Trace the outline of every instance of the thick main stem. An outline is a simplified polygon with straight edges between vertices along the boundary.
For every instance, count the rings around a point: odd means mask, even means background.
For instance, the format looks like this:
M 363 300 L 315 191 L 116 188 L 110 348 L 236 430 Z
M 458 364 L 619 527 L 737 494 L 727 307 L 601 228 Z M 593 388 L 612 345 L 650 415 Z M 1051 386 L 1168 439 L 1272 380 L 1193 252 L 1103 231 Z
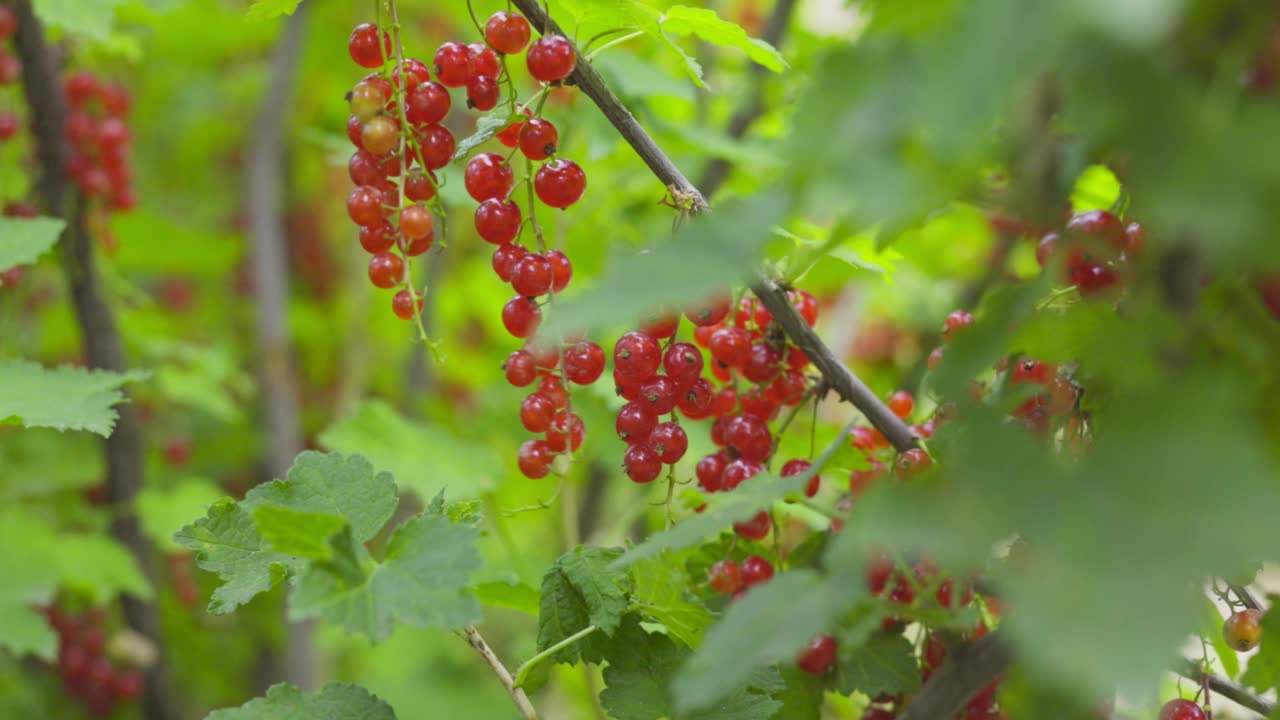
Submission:
M 303 5 L 290 17 L 272 62 L 268 85 L 260 102 L 249 143 L 245 179 L 245 204 L 251 260 L 250 266 L 257 310 L 254 314 L 258 357 L 257 373 L 261 392 L 266 446 L 266 479 L 284 478 L 303 445 L 298 395 L 292 358 L 288 317 L 289 269 L 286 255 L 287 239 L 283 210 L 285 113 L 296 76 L 308 6 Z M 288 623 L 282 671 L 286 680 L 305 689 L 315 689 L 318 679 L 310 623 Z M 269 661 L 266 674 L 276 674 Z
M 85 359 L 90 367 L 120 372 L 126 369 L 124 349 L 113 314 L 100 289 L 91 238 L 86 223 L 84 200 L 68 181 L 65 169 L 71 153 L 63 134 L 67 112 L 56 61 L 29 0 L 11 3 L 18 21 L 14 43 L 22 64 L 23 89 L 30 111 L 40 173 L 36 188 L 48 213 L 67 221 L 60 240 L 62 265 L 83 339 Z M 118 419 L 113 432 L 103 443 L 108 497 L 116 512 L 111 528 L 112 535 L 130 551 L 146 576 L 154 579 L 150 548 L 143 535 L 132 503 L 144 480 L 144 463 L 140 422 L 133 405 L 126 401 L 118 406 Z M 175 720 L 178 716 L 168 677 L 159 617 L 155 607 L 133 596 L 123 596 L 122 605 L 128 626 L 150 640 L 157 650 L 156 661 L 147 671 L 141 703 L 145 720 Z
M 1194 662 L 1185 659 L 1174 668 L 1175 672 L 1195 682 L 1207 685 L 1213 692 L 1226 698 L 1265 717 L 1270 717 L 1276 708 L 1276 703 L 1253 694 L 1241 686 L 1225 678 L 1206 673 Z
M 523 689 L 517 686 L 512 676 L 505 666 L 492 650 L 474 626 L 466 626 L 463 631 L 463 635 L 470 645 L 481 655 L 510 696 L 525 720 L 538 720 L 538 715 Z
M 1012 651 L 1000 632 L 995 632 L 960 647 L 934 675 L 907 707 L 897 720 L 933 720 L 952 717 L 976 693 L 997 679 L 1008 667 L 1012 660 Z

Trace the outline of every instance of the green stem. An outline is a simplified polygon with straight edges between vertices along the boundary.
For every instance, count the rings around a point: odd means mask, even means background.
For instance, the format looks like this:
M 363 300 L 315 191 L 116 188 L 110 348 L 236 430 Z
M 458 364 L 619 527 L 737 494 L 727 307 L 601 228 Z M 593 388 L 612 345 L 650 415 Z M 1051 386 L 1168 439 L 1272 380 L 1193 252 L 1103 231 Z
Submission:
M 541 662 L 557 652 L 590 635 L 598 629 L 595 625 L 590 625 L 582 630 L 562 640 L 534 656 L 520 666 L 517 671 L 514 683 L 516 687 L 522 687 L 532 669 Z
M 585 55 L 585 60 L 590 61 L 606 50 L 620 44 L 645 34 L 643 31 L 635 31 L 622 36 L 606 43 L 597 48 L 589 54 Z

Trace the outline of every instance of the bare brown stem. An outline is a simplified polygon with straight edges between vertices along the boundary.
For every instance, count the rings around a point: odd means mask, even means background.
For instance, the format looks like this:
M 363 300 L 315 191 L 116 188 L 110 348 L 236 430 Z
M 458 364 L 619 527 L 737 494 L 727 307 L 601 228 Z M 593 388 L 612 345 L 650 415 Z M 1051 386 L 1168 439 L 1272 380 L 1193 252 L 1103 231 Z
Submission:
M 463 636 L 473 648 L 481 655 L 510 696 L 525 720 L 538 720 L 538 714 L 522 688 L 517 687 L 511 674 L 505 666 L 492 650 L 474 626 L 468 626 L 463 629 Z

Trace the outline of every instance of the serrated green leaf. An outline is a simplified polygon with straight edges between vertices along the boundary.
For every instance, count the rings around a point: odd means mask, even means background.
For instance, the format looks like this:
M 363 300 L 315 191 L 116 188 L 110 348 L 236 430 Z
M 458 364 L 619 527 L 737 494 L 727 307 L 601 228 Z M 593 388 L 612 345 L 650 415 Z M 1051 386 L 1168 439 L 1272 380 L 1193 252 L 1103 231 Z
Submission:
M 621 548 L 600 548 L 579 546 L 557 559 L 543 576 L 539 614 L 538 649 L 544 650 L 593 624 L 601 631 L 595 635 L 611 635 L 617 628 L 628 605 L 627 589 L 630 579 L 625 572 L 611 567 L 611 563 L 623 554 Z M 561 650 L 552 656 L 554 661 L 573 664 L 581 657 L 593 662 L 598 656 L 597 648 L 601 641 L 594 635 Z
M 920 686 L 920 672 L 917 665 L 912 644 L 903 635 L 878 632 L 871 635 L 863 642 L 850 646 L 843 642 L 838 645 L 839 659 L 835 680 L 837 691 L 847 695 L 856 691 L 872 697 L 882 693 L 894 695 L 912 692 Z
M 273 550 L 297 557 L 325 561 L 331 559 L 333 550 L 329 540 L 347 525 L 342 515 L 301 511 L 274 505 L 260 505 L 252 511 L 253 520 L 258 531 Z
M 350 524 L 355 539 L 359 542 L 367 541 L 380 531 L 394 513 L 398 503 L 395 481 L 389 472 L 374 473 L 374 466 L 361 455 L 344 456 L 340 454 L 305 451 L 298 455 L 284 480 L 277 480 L 257 486 L 246 495 L 243 505 L 250 512 L 263 505 L 273 505 L 296 511 L 337 515 Z
M 680 563 L 670 555 L 641 561 L 630 566 L 631 575 L 634 581 L 634 602 L 641 611 L 663 625 L 671 636 L 687 647 L 696 648 L 701 644 L 703 633 L 713 620 L 711 613 L 703 604 L 684 597 L 684 591 L 690 584 L 690 578 Z
M 307 693 L 288 683 L 280 683 L 269 688 L 265 697 L 252 700 L 236 708 L 217 710 L 206 716 L 206 720 L 396 720 L 395 713 L 387 703 L 360 686 L 344 683 L 329 683 L 317 692 Z
M 258 22 L 269 20 L 284 15 L 292 15 L 303 0 L 255 0 L 246 13 L 246 17 L 249 21 Z
M 824 679 L 802 671 L 790 664 L 785 664 L 780 671 L 786 686 L 774 696 L 782 705 L 777 714 L 773 716 L 774 720 L 821 720 L 824 703 Z
M 476 599 L 484 605 L 515 610 L 537 617 L 539 613 L 540 594 L 538 590 L 522 582 L 511 583 L 503 582 L 487 582 L 476 585 L 473 589 Z
M 11 604 L 0 602 L 0 647 L 5 648 L 17 658 L 30 654 L 43 659 L 50 660 L 54 658 L 59 638 L 47 621 L 39 612 L 24 604 Z
M 755 62 L 775 72 L 781 72 L 787 65 L 779 52 L 765 41 L 750 37 L 742 27 L 722 19 L 712 10 L 681 5 L 676 5 L 667 9 L 660 20 L 660 26 L 665 31 L 680 35 L 695 35 L 704 41 L 718 46 L 735 48 L 743 51 Z
M 471 574 L 482 565 L 475 543 L 480 533 L 477 528 L 453 523 L 440 515 L 422 514 L 406 522 L 391 537 L 384 562 L 372 565 L 360 546 L 355 547 L 366 570 L 358 580 L 327 564 L 313 564 L 300 579 L 295 592 L 290 596 L 289 613 L 292 618 L 322 617 L 341 626 L 349 632 L 364 634 L 376 643 L 389 636 L 395 622 L 423 628 L 454 628 L 473 623 L 480 618 L 480 606 L 467 590 Z
M 503 469 L 490 449 L 449 432 L 438 425 L 430 425 L 406 419 L 385 401 L 371 400 L 359 406 L 353 414 L 335 423 L 320 434 L 319 441 L 326 448 L 339 451 L 360 453 L 391 473 L 402 487 L 412 488 L 422 499 L 433 497 L 444 487 L 453 498 L 475 498 L 492 485 Z
M 298 572 L 306 566 L 303 560 L 272 550 L 258 532 L 250 514 L 232 499 L 226 498 L 208 509 L 206 516 L 183 528 L 173 535 L 176 543 L 198 553 L 197 560 L 199 567 L 215 574 L 224 582 L 212 592 L 209 611 L 216 614 L 229 613 L 261 593 L 268 591 L 292 572 Z
M 495 136 L 502 130 L 517 119 L 508 113 L 504 112 L 498 112 L 482 116 L 476 120 L 476 131 L 471 135 L 459 141 L 452 159 L 455 162 L 465 159 L 472 150 Z M 524 115 L 519 115 L 518 119 L 523 119 Z
M 143 379 L 147 374 L 139 371 L 120 373 L 71 367 L 45 368 L 35 363 L 19 360 L 0 360 L 0 386 L 6 389 L 0 397 L 0 421 L 15 421 L 26 427 L 45 427 L 61 430 L 87 430 L 106 437 L 112 433 L 117 415 L 113 406 L 124 398 L 119 388 L 125 383 Z
M 841 610 L 851 601 L 848 590 L 829 582 L 812 570 L 798 569 L 776 576 L 769 582 L 754 588 L 742 598 L 731 604 L 721 621 L 708 630 L 703 644 L 684 665 L 672 685 L 677 708 L 686 712 L 706 708 L 737 686 L 746 682 L 753 672 L 781 661 L 792 661 L 800 648 L 827 627 Z
M 31 264 L 56 243 L 65 225 L 63 220 L 49 217 L 23 218 L 0 217 L 0 268 L 7 269 L 18 265 Z

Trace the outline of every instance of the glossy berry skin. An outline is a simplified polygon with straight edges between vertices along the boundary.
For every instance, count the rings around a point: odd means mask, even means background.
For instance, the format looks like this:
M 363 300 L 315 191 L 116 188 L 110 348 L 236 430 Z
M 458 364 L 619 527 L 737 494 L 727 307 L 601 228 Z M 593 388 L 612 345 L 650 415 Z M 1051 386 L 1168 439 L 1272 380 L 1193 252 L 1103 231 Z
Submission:
M 516 148 L 518 145 L 518 133 L 526 120 L 522 119 L 517 122 L 513 122 L 496 134 L 496 137 L 503 146 L 510 148 Z M 528 117 L 532 117 L 532 113 L 529 109 L 525 108 L 522 113 Z
M 726 464 L 725 456 L 719 452 L 702 457 L 696 465 L 695 472 L 700 487 L 707 492 L 719 492 L 723 487 L 722 475 Z
M 762 472 L 764 468 L 759 462 L 743 458 L 739 458 L 725 464 L 721 477 L 722 489 L 729 491 L 733 490 L 743 482 Z
M 792 477 L 797 476 L 805 472 L 811 467 L 811 463 L 807 460 L 801 459 L 792 459 L 783 465 L 780 471 L 780 477 Z M 805 492 L 806 496 L 812 498 L 817 494 L 820 486 L 820 476 L 816 473 L 810 479 L 806 485 Z
M 528 21 L 522 16 L 516 13 L 500 11 L 495 13 L 487 20 L 484 30 L 486 42 L 497 52 L 509 55 L 520 53 L 529 43 L 531 36 L 531 30 Z
M 389 58 L 392 52 L 390 36 L 384 32 L 380 32 L 378 27 L 369 23 L 364 23 L 354 28 L 349 38 L 348 47 L 352 59 L 359 65 L 366 68 L 377 68 L 382 67 L 385 58 Z
M 573 271 L 571 262 L 565 253 L 559 250 L 552 250 L 545 255 L 551 264 L 553 276 L 552 291 L 557 293 L 562 291 L 567 287 L 571 280 Z
M 957 310 L 950 313 L 944 321 L 943 338 L 945 342 L 951 341 L 957 333 L 961 332 L 969 327 L 973 324 L 974 320 L 973 316 L 968 312 L 961 310 Z
M 1115 250 L 1120 251 L 1124 250 L 1128 244 L 1128 240 L 1123 222 L 1116 216 L 1109 212 L 1101 210 L 1094 210 L 1077 214 L 1070 219 L 1066 226 L 1066 231 L 1070 234 L 1095 236 L 1102 239 Z
M 420 313 L 423 306 L 423 299 L 418 297 L 415 301 L 414 294 L 408 290 L 400 290 L 393 296 L 392 303 L 392 308 L 395 315 L 404 320 L 412 318 L 415 314 Z
M 750 342 L 750 335 L 743 329 L 736 327 L 724 327 L 714 331 L 709 340 L 708 348 L 713 358 L 724 365 L 731 367 L 739 367 L 748 359 L 751 347 Z
M 531 479 L 536 479 L 544 477 L 549 473 L 550 466 L 554 458 L 551 448 L 545 440 L 526 440 L 520 447 L 518 453 L 518 465 L 523 475 Z
M 426 64 L 415 58 L 405 58 L 403 63 L 393 68 L 391 82 L 396 87 L 400 87 L 402 77 L 406 78 L 405 90 L 408 91 L 430 81 L 430 74 Z
M 603 373 L 606 361 L 604 352 L 598 344 L 588 341 L 581 341 L 565 349 L 564 354 L 564 376 L 570 381 L 580 385 L 588 385 L 595 382 Z
M 706 418 L 711 414 L 712 385 L 705 379 L 699 378 L 692 383 L 677 390 L 676 399 L 676 407 L 687 417 L 694 420 Z
M 796 661 L 797 667 L 804 672 L 814 675 L 822 675 L 830 671 L 836 662 L 837 648 L 835 639 L 828 635 L 819 635 L 807 644 Z
M 403 260 L 397 255 L 391 253 L 383 252 L 375 255 L 371 258 L 368 267 L 368 274 L 371 281 L 376 287 L 387 289 L 400 284 L 403 280 L 405 266 Z
M 637 332 L 629 332 L 621 337 L 615 345 L 614 352 L 615 371 L 634 380 L 645 380 L 655 374 L 662 360 L 660 344 L 650 336 Z
M 531 76 L 540 82 L 549 83 L 564 79 L 571 74 L 575 66 L 576 54 L 568 40 L 561 36 L 549 35 L 540 38 L 530 45 L 526 57 L 526 63 Z
M 655 417 L 667 414 L 673 410 L 675 402 L 676 387 L 669 377 L 656 375 L 641 383 L 639 390 L 638 397 L 636 401 Z
M 473 109 L 481 111 L 488 111 L 496 107 L 501 97 L 501 90 L 496 80 L 492 77 L 484 75 L 474 75 L 467 85 L 468 106 Z
M 1183 699 L 1174 699 L 1165 704 L 1161 709 L 1158 718 L 1160 720 L 1206 720 L 1206 713 L 1194 701 Z
M 474 71 L 474 60 L 471 50 L 465 45 L 454 42 L 446 42 L 440 46 L 433 58 L 435 74 L 439 82 L 447 87 L 464 87 L 472 76 Z
M 513 172 L 501 156 L 494 153 L 480 153 L 470 160 L 465 171 L 464 180 L 467 191 L 476 201 L 483 201 L 493 198 L 503 198 L 511 191 L 514 181 Z
M 545 294 L 550 290 L 553 278 L 551 264 L 545 257 L 539 254 L 528 254 L 516 263 L 512 271 L 511 282 L 513 289 L 519 294 L 526 297 L 536 297 Z
M 661 473 L 662 465 L 656 453 L 645 445 L 634 444 L 628 447 L 624 455 L 623 462 L 624 471 L 633 482 L 640 484 L 652 482 Z
M 504 326 L 511 335 L 518 338 L 528 338 L 535 333 L 541 321 L 541 311 L 535 302 L 525 297 L 514 297 L 504 305 L 502 312 L 502 319 Z
M 751 415 L 742 415 L 731 419 L 725 432 L 725 438 L 729 446 L 733 448 L 744 458 L 760 462 L 766 460 L 772 452 L 773 446 L 773 439 L 766 422 L 758 417 Z
M 744 377 L 755 383 L 771 382 L 781 370 L 782 355 L 780 351 L 767 343 L 759 342 L 750 347 L 748 357 L 741 367 L 741 371 Z
M 534 188 L 537 195 L 548 206 L 561 209 L 567 208 L 577 202 L 584 193 L 586 185 L 586 175 L 574 161 L 557 158 L 542 165 L 534 176 Z
M 580 448 L 585 436 L 585 424 L 577 414 L 560 411 L 556 415 L 547 431 L 546 438 L 549 445 L 555 452 L 562 452 L 566 451 L 575 452 Z
M 679 461 L 687 451 L 688 443 L 687 435 L 678 422 L 665 422 L 656 426 L 650 435 L 647 442 L 648 447 L 654 451 L 662 463 L 672 465 Z
M 711 566 L 708 571 L 708 583 L 714 591 L 724 594 L 731 594 L 744 587 L 744 580 L 741 566 L 733 560 L 727 559 L 718 561 Z
M 700 377 L 703 369 L 703 357 L 697 347 L 689 343 L 674 343 L 668 349 L 663 358 L 663 366 L 666 373 L 675 383 L 677 387 L 686 387 Z
M 1262 611 L 1254 609 L 1245 609 L 1231 615 L 1224 623 L 1222 632 L 1225 641 L 1234 649 L 1239 652 L 1245 652 L 1251 650 L 1257 646 L 1262 634 L 1261 622 L 1262 618 Z
M 639 403 L 634 401 L 626 404 L 618 412 L 615 423 L 615 428 L 619 438 L 630 445 L 644 442 L 650 436 L 657 424 L 657 418 Z
M 429 210 L 423 206 L 414 204 L 404 208 L 400 212 L 399 223 L 400 231 L 405 237 L 415 240 L 429 236 L 433 231 L 433 218 Z
M 768 512 L 762 510 L 746 522 L 734 523 L 734 530 L 740 536 L 746 539 L 759 541 L 767 537 L 772 529 L 772 518 Z
M 406 119 L 414 126 L 428 125 L 438 123 L 444 119 L 451 107 L 451 99 L 447 89 L 441 84 L 434 82 L 427 82 L 410 89 L 405 100 L 405 107 Z
M 555 403 L 549 398 L 539 393 L 535 393 L 528 396 L 522 401 L 520 409 L 520 419 L 526 430 L 535 433 L 546 432 L 556 411 Z
M 362 247 L 371 254 L 375 254 L 387 251 L 395 244 L 395 229 L 385 220 L 376 225 L 361 227 L 359 233 L 359 239 Z
M 487 77 L 495 80 L 501 72 L 501 66 L 497 54 L 483 43 L 472 43 L 467 46 L 471 53 L 472 59 L 473 74 L 471 80 L 475 80 L 476 77 Z
M 524 387 L 534 382 L 537 376 L 536 362 L 534 356 L 526 350 L 518 350 L 511 353 L 503 365 L 504 374 L 510 384 L 516 387 Z
M 492 257 L 492 266 L 497 276 L 506 283 L 510 281 L 516 263 L 529 253 L 522 245 L 504 244 L 496 248 Z
M 422 157 L 422 163 L 430 170 L 439 170 L 450 163 L 456 148 L 456 137 L 446 128 L 437 124 L 431 124 L 419 128 L 416 134 Z
M 478 235 L 485 241 L 496 245 L 500 245 L 511 242 L 517 237 L 522 219 L 522 214 L 518 205 L 512 201 L 499 198 L 491 198 L 480 203 L 475 212 L 475 227 Z
M 385 116 L 377 116 L 364 123 L 361 133 L 361 140 L 363 148 L 375 155 L 387 155 L 398 146 L 400 139 L 398 124 L 390 118 Z
M 744 559 L 741 565 L 743 582 L 744 586 L 749 587 L 765 582 L 772 578 L 774 571 L 772 564 L 762 556 L 752 555 Z
M 347 200 L 347 206 L 349 217 L 358 225 L 365 227 L 372 227 L 380 225 L 384 220 L 384 214 L 382 206 L 382 193 L 373 186 L 359 186 L 350 191 Z
M 356 117 L 363 123 L 374 117 L 386 104 L 389 98 L 385 88 L 379 84 L 362 81 L 355 85 L 349 96 L 349 103 L 351 114 Z
M 551 122 L 541 118 L 533 118 L 524 123 L 518 135 L 518 141 L 521 151 L 528 159 L 536 161 L 543 160 L 555 154 L 558 140 L 558 132 Z
M 887 405 L 894 415 L 901 419 L 905 419 L 911 416 L 914 406 L 914 401 L 910 393 L 903 391 L 896 391 L 888 398 Z
M 919 448 L 911 448 L 900 455 L 895 464 L 895 471 L 899 479 L 904 481 L 923 473 L 931 467 L 933 461 L 924 450 Z
M 436 192 L 433 182 L 434 173 L 429 174 L 419 171 L 412 171 L 405 180 L 405 197 L 411 201 L 420 202 L 429 200 L 435 196 Z

